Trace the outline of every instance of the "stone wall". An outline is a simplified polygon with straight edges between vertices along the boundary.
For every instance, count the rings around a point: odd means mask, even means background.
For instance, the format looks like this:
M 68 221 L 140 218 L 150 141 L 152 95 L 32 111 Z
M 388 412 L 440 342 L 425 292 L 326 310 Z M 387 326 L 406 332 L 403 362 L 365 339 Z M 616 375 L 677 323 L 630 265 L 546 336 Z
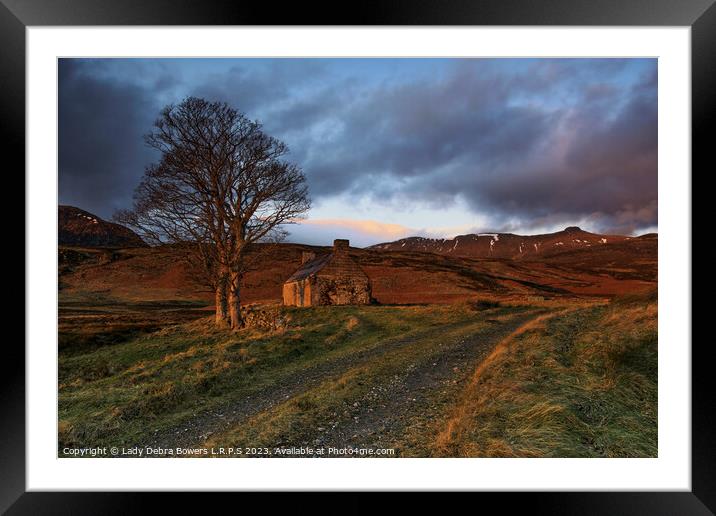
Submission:
M 370 284 L 367 277 L 325 277 L 321 275 L 317 279 L 313 302 L 318 305 L 370 304 L 371 300 L 371 291 Z
M 241 308 L 245 328 L 252 328 L 268 330 L 282 330 L 289 326 L 290 318 L 279 306 L 248 306 Z
M 283 289 L 283 304 L 289 306 L 343 305 L 350 304 L 371 304 L 371 287 L 367 276 L 345 277 L 338 276 L 336 277 L 319 275 L 301 280 L 284 284 Z

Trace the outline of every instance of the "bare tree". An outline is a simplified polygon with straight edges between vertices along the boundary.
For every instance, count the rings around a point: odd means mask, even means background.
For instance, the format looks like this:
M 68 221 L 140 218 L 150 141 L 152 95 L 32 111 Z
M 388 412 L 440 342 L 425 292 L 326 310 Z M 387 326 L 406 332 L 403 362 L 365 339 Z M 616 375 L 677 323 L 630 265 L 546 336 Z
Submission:
M 133 209 L 116 213 L 115 219 L 132 227 L 152 243 L 182 242 L 190 244 L 194 250 L 192 255 L 203 271 L 216 294 L 216 322 L 221 325 L 228 319 L 232 328 L 240 328 L 243 323 L 240 310 L 241 279 L 248 265 L 247 251 L 254 243 L 279 241 L 286 235 L 282 225 L 293 223 L 311 207 L 304 174 L 298 166 L 285 160 L 288 148 L 284 143 L 264 133 L 259 123 L 250 120 L 227 104 L 191 97 L 179 104 L 167 106 L 146 138 L 147 144 L 161 152 L 161 160 L 147 168 L 141 182 L 135 191 Z

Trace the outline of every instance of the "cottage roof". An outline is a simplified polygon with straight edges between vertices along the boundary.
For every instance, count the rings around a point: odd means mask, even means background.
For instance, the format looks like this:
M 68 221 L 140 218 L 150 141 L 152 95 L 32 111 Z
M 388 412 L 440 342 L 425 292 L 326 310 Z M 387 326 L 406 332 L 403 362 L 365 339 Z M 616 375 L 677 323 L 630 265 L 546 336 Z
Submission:
M 304 279 L 320 270 L 329 263 L 332 257 L 332 252 L 327 254 L 321 255 L 302 264 L 286 282 L 298 281 Z

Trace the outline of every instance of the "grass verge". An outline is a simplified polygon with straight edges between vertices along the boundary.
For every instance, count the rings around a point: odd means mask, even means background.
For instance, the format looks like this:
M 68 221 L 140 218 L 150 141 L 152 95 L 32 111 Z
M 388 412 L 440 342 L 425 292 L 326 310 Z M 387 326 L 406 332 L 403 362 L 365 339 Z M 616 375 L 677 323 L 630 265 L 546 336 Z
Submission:
M 559 313 L 524 332 L 506 339 L 474 373 L 460 400 L 435 440 L 434 454 L 440 456 L 495 457 L 657 457 L 657 301 L 655 291 L 643 295 L 618 298 L 608 305 L 576 309 Z
M 59 354 L 59 448 L 102 445 L 131 446 L 145 441 L 155 433 L 171 428 L 200 413 L 261 392 L 283 382 L 293 381 L 307 367 L 383 344 L 389 339 L 402 338 L 431 329 L 439 330 L 474 319 L 476 313 L 467 306 L 391 307 L 370 306 L 318 307 L 307 309 L 286 309 L 291 322 L 287 330 L 271 332 L 249 330 L 233 333 L 214 329 L 210 317 L 140 336 L 114 345 Z

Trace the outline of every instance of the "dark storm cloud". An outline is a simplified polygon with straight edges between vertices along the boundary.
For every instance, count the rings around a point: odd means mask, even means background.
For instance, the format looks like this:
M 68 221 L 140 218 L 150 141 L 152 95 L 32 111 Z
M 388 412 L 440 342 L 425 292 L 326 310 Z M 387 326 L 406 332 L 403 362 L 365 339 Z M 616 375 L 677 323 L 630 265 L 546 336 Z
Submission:
M 330 153 L 307 162 L 315 193 L 327 195 L 348 190 L 370 194 L 377 200 L 437 204 L 461 197 L 476 213 L 488 212 L 500 227 L 507 227 L 507 220 L 519 218 L 521 227 L 536 227 L 546 220 L 573 220 L 581 218 L 592 221 L 594 229 L 632 232 L 640 227 L 657 225 L 657 124 L 655 75 L 650 73 L 643 82 L 626 89 L 603 83 L 588 84 L 589 77 L 572 77 L 572 81 L 550 82 L 573 71 L 574 63 L 565 63 L 564 68 L 550 66 L 548 70 L 528 69 L 521 74 L 481 75 L 478 68 L 460 67 L 444 81 L 436 84 L 414 84 L 379 92 L 344 111 L 339 134 Z M 556 93 L 571 96 L 556 104 L 544 103 Z M 618 72 L 620 63 L 607 63 L 606 71 Z
M 147 132 L 158 112 L 158 108 L 154 95 L 158 88 L 146 88 L 131 82 L 97 76 L 97 65 L 88 61 L 68 59 L 60 59 L 59 67 L 59 203 L 75 205 L 106 218 L 111 216 L 116 209 L 128 207 L 131 203 L 132 193 L 147 164 L 154 159 L 154 155 L 143 143 L 143 134 Z
M 573 112 L 560 115 L 555 126 L 543 135 L 542 156 L 531 155 L 512 164 L 504 162 L 495 167 L 497 174 L 476 174 L 466 186 L 464 193 L 475 205 L 489 206 L 513 215 L 522 214 L 525 219 L 545 217 L 559 213 L 565 214 L 565 219 L 583 216 L 591 219 L 596 229 L 630 233 L 640 227 L 653 226 L 657 224 L 657 113 L 656 90 L 639 84 L 628 92 L 617 110 L 609 110 L 609 103 L 618 104 L 620 100 L 616 92 L 604 92 L 598 99 L 584 98 Z
M 534 217 L 544 217 L 557 212 L 576 216 L 600 212 L 614 216 L 632 206 L 645 207 L 656 199 L 657 139 L 655 101 L 636 94 L 615 116 L 613 120 L 603 120 L 596 111 L 558 117 L 540 137 L 538 152 L 517 153 L 512 159 L 502 160 L 491 165 L 480 164 L 475 173 L 459 175 L 466 181 L 453 181 L 443 186 L 468 198 L 475 205 L 504 211 L 510 215 L 521 214 Z M 430 186 L 434 188 L 442 188 L 436 180 Z M 650 223 L 656 224 L 656 212 Z
M 326 73 L 325 67 L 318 60 L 282 60 L 268 61 L 262 60 L 255 63 L 232 66 L 225 70 L 211 72 L 205 79 L 198 78 L 197 84 L 189 87 L 189 94 L 215 100 L 227 102 L 239 110 L 259 119 L 274 131 L 282 128 L 284 124 L 291 122 L 280 117 L 265 119 L 266 115 L 293 110 L 301 105 L 305 94 L 300 91 L 310 86 L 319 87 L 324 81 Z M 311 91 L 308 96 L 313 100 L 315 91 Z
M 107 74 L 114 64 L 103 61 L 60 62 L 60 199 L 105 216 L 129 203 L 132 191 L 152 155 L 141 141 L 162 105 L 192 94 L 229 102 L 249 116 L 262 121 L 267 131 L 289 143 L 292 158 L 305 169 L 314 201 L 340 196 L 371 199 L 377 206 L 404 206 L 446 207 L 460 201 L 476 214 L 489 215 L 497 229 L 529 229 L 583 220 L 594 230 L 630 232 L 657 224 L 657 84 L 655 60 L 601 59 L 397 61 L 371 60 L 240 60 L 206 65 L 179 61 L 137 61 L 143 72 L 132 75 L 126 64 L 122 74 Z
M 250 67 L 233 65 L 227 72 L 214 73 L 189 89 L 189 94 L 213 100 L 226 102 L 262 123 L 266 131 L 291 143 L 291 159 L 303 164 L 313 152 L 320 149 L 322 155 L 326 155 L 326 150 L 311 131 L 313 127 L 339 112 L 349 88 L 346 84 L 338 85 L 331 80 L 330 73 L 319 60 L 280 60 L 260 63 Z

